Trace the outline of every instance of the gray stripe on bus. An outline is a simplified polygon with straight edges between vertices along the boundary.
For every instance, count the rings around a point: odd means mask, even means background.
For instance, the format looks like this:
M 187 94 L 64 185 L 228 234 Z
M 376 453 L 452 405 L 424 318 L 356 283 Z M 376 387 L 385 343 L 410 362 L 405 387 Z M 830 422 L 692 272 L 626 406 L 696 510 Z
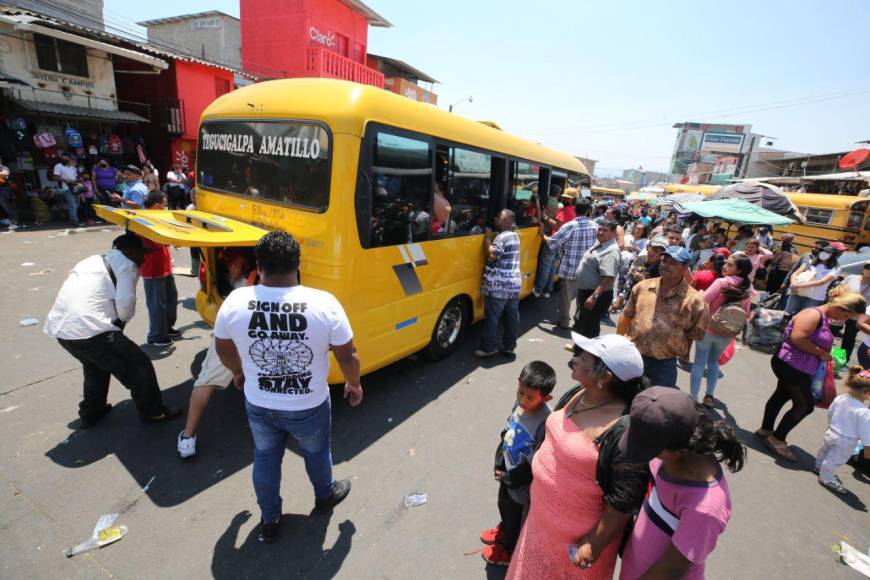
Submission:
M 422 292 L 422 287 L 413 264 L 405 263 L 406 264 L 394 265 L 393 268 L 406 296 L 410 296 Z

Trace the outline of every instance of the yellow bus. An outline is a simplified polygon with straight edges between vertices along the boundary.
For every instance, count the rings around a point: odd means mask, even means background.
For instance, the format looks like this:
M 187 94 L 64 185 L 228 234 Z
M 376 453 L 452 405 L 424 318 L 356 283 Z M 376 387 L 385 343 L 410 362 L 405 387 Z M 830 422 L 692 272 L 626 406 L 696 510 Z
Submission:
M 708 196 L 714 193 L 720 189 L 720 186 L 710 185 L 697 185 L 670 183 L 662 186 L 666 195 L 678 193 L 701 193 Z
M 623 190 L 608 187 L 593 185 L 590 188 L 592 198 L 596 200 L 605 197 L 610 197 L 617 201 L 621 201 L 625 198 L 626 194 Z
M 223 282 L 218 250 L 230 246 L 252 246 L 268 230 L 290 231 L 302 244 L 301 282 L 331 292 L 341 301 L 352 323 L 364 374 L 425 348 L 433 358 L 444 357 L 454 349 L 471 322 L 483 318 L 483 299 L 480 293 L 484 263 L 484 230 L 502 207 L 514 210 L 521 241 L 522 297 L 531 292 L 541 240 L 537 228 L 539 207 L 545 207 L 551 185 L 570 187 L 591 181 L 585 166 L 573 156 L 540 146 L 502 131 L 374 87 L 327 79 L 292 79 L 258 83 L 219 97 L 202 115 L 198 139 L 196 211 L 132 211 L 99 207 L 100 216 L 160 243 L 202 248 L 203 260 L 196 309 L 211 324 L 229 288 Z M 334 363 L 328 379 L 337 383 L 342 376 Z
M 803 249 L 809 249 L 815 240 L 824 239 L 831 241 L 840 241 L 853 250 L 857 250 L 866 245 L 870 245 L 870 216 L 867 211 L 870 207 L 870 199 L 854 196 L 812 193 L 785 193 L 806 218 L 806 224 L 796 223 L 783 228 L 777 228 L 777 239 L 783 231 L 795 234 L 795 244 Z

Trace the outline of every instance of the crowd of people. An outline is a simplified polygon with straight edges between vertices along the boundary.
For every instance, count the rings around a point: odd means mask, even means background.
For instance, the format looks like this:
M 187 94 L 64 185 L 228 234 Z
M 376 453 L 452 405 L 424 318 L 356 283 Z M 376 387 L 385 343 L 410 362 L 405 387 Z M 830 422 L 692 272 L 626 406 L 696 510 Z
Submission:
M 93 224 L 99 221 L 93 206 L 99 204 L 135 209 L 145 209 L 145 197 L 151 192 L 162 192 L 166 197 L 168 207 L 172 209 L 184 209 L 193 202 L 194 172 L 176 162 L 163 176 L 149 159 L 141 164 L 118 165 L 111 163 L 108 156 L 77 156 L 64 152 L 46 175 L 47 184 L 42 189 L 44 195 L 32 197 L 35 225 L 51 220 L 53 205 L 65 211 L 68 224 L 74 227 Z M 7 181 L 10 175 L 9 169 L 0 161 L 0 204 L 12 231 L 20 227 L 19 217 L 12 201 L 12 192 Z
M 809 253 L 799 255 L 788 232 L 776 242 L 770 227 L 740 226 L 732 240 L 719 222 L 700 220 L 681 222 L 675 211 L 662 214 L 642 204 L 593 204 L 566 191 L 560 194 L 560 207 L 544 213 L 540 225 L 541 245 L 533 295 L 546 298 L 558 287 L 560 293 L 553 328 L 571 329 L 572 378 L 579 383 L 551 410 L 548 404 L 556 375 L 541 360 L 528 363 L 520 374 L 516 400 L 496 455 L 495 477 L 499 482 L 500 525 L 482 532 L 483 558 L 493 565 L 509 565 L 508 578 L 612 577 L 617 553 L 623 557 L 620 578 L 703 578 L 704 561 L 728 523 L 732 502 L 719 463 L 736 473 L 743 465 L 746 450 L 714 408 L 721 363 L 733 356 L 734 342 L 744 331 L 761 288 L 786 311 L 789 321 L 770 363 L 778 385 L 765 406 L 763 424 L 755 433 L 778 459 L 796 461 L 785 437 L 819 402 L 812 385 L 832 357 L 833 324 L 845 324 L 842 345 L 851 358 L 858 330 L 869 331 L 870 264 L 861 276 L 841 277 L 837 260 L 846 247 L 820 239 Z M 506 209 L 498 216 L 494 238 L 488 237 L 483 289 L 486 321 L 479 356 L 517 355 L 520 244 L 513 213 Z M 847 491 L 834 471 L 857 454 L 856 443 L 870 441 L 870 371 L 866 340 L 858 352 L 861 365 L 849 369 L 844 393 L 830 402 L 828 430 L 814 468 L 820 484 L 840 494 Z M 676 389 L 680 360 L 691 368 L 689 394 Z M 610 314 L 619 314 L 616 334 L 601 335 L 601 322 L 610 323 Z M 787 402 L 792 405 L 774 425 Z
M 746 448 L 715 410 L 720 361 L 746 324 L 761 280 L 775 281 L 792 316 L 770 364 L 778 382 L 756 433 L 779 459 L 794 460 L 786 437 L 815 407 L 814 380 L 831 357 L 835 323 L 843 323 L 853 349 L 858 330 L 870 332 L 870 317 L 866 316 L 870 271 L 839 283 L 838 256 L 842 249 L 822 241 L 805 256 L 798 256 L 788 235 L 774 244 L 770 228 L 741 229 L 732 241 L 717 223 L 680 224 L 675 212 L 661 216 L 647 206 L 598 206 L 560 191 L 561 206 L 540 219 L 541 248 L 534 296 L 560 294 L 551 320 L 571 334 L 567 363 L 577 384 L 550 407 L 557 379 L 553 367 L 540 360 L 522 365 L 513 404 L 494 459 L 499 524 L 481 534 L 486 562 L 509 567 L 508 578 L 613 578 L 617 556 L 622 558 L 620 578 L 704 578 L 704 562 L 728 524 L 732 502 L 722 466 L 735 473 L 745 464 Z M 363 392 L 352 329 L 340 303 L 330 294 L 299 284 L 300 246 L 290 233 L 270 232 L 259 241 L 252 256 L 233 247 L 218 256 L 230 292 L 218 312 L 213 339 L 192 392 L 186 425 L 176 441 L 180 457 L 196 455 L 196 431 L 212 393 L 231 384 L 242 390 L 254 444 L 253 485 L 261 513 L 260 539 L 270 543 L 279 536 L 281 521 L 281 464 L 288 436 L 298 441 L 318 509 L 332 509 L 350 493 L 350 480 L 336 480 L 332 473 L 330 400 L 327 379 L 331 351 L 345 378 L 344 394 L 351 406 L 361 404 Z M 161 347 L 173 339 L 177 296 L 167 249 L 128 232 L 114 240 L 112 251 L 80 261 L 65 280 L 43 329 L 84 366 L 81 428 L 93 427 L 112 409 L 106 400 L 111 375 L 127 387 L 144 422 L 175 420 L 183 411 L 164 405 L 152 361 L 123 331 L 135 311 L 137 280 L 144 277 L 149 307 L 149 343 Z M 483 286 L 485 317 L 477 357 L 518 356 L 521 242 L 514 212 L 506 208 L 493 219 L 496 232 L 485 232 Z M 870 439 L 870 369 L 857 365 L 847 371 L 846 392 L 830 402 L 829 427 L 816 460 L 819 482 L 837 493 L 846 492 L 835 471 L 852 456 L 857 442 Z M 129 207 L 164 208 L 170 203 L 166 193 L 148 186 L 132 168 L 126 169 L 132 187 L 117 200 Z M 694 344 L 689 393 L 677 389 L 678 361 L 688 361 Z M 601 335 L 601 326 L 618 314 L 616 333 Z M 857 353 L 862 366 L 868 356 L 866 340 Z

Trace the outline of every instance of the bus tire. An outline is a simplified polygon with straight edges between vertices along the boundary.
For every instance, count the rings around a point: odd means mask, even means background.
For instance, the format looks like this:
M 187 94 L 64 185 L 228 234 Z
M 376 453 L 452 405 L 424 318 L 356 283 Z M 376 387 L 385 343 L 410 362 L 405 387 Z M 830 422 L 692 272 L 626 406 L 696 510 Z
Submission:
M 433 329 L 431 340 L 425 351 L 426 356 L 433 360 L 441 360 L 453 352 L 463 337 L 470 323 L 471 311 L 466 300 L 461 297 L 455 297 L 449 301 L 440 314 Z

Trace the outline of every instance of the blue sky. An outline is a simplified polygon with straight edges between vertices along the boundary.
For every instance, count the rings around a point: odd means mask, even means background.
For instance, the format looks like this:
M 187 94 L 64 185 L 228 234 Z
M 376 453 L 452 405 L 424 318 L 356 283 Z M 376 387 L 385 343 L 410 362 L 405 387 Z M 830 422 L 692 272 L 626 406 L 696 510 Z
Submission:
M 553 147 L 599 160 L 599 175 L 630 167 L 665 170 L 676 138 L 673 122 L 694 120 L 752 124 L 755 132 L 775 137 L 776 148 L 815 153 L 853 149 L 857 140 L 870 139 L 870 81 L 864 64 L 870 51 L 870 3 L 859 0 L 734 0 L 729 2 L 609 0 L 595 2 L 546 0 L 534 2 L 476 0 L 429 2 L 367 0 L 367 4 L 395 25 L 388 29 L 369 28 L 369 51 L 401 59 L 441 81 L 435 87 L 441 108 L 472 95 L 475 101 L 458 104 L 455 112 L 475 119 L 496 121 L 506 130 Z M 104 0 L 108 24 L 129 27 L 136 21 L 212 9 L 238 16 L 238 0 L 188 0 L 182 4 L 163 0 L 135 3 L 124 0 Z M 852 96 L 829 98 L 850 91 Z

